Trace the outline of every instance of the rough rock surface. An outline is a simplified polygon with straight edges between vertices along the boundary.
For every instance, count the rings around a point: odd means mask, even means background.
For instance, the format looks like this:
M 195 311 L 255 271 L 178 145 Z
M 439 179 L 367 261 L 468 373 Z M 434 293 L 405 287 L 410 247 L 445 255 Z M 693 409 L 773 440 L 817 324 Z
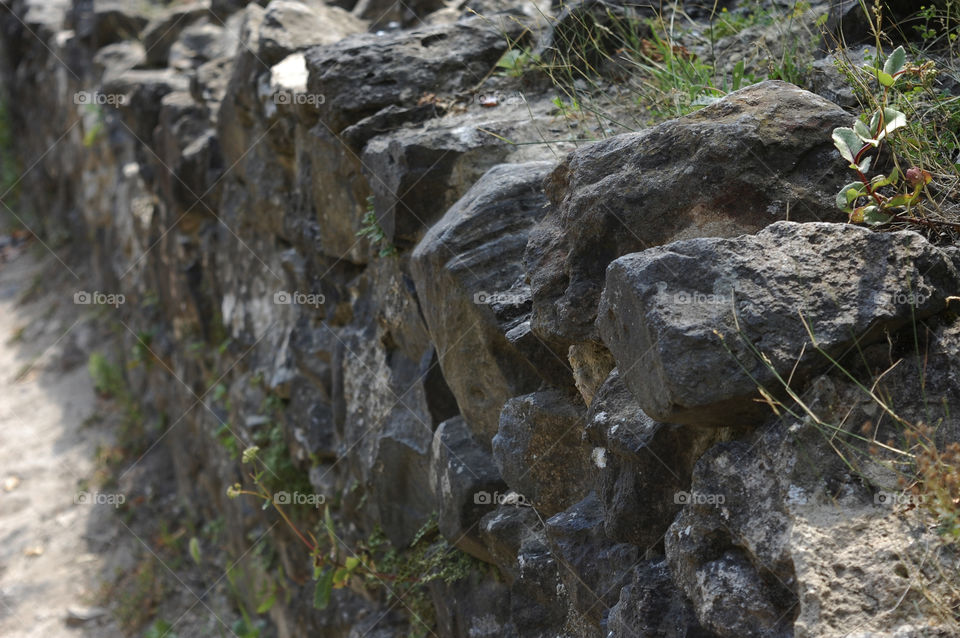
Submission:
M 616 359 L 623 378 L 645 412 L 660 421 L 727 426 L 761 418 L 767 413 L 756 400 L 758 384 L 774 395 L 784 391 L 777 377 L 800 384 L 830 363 L 826 357 L 841 357 L 914 321 L 944 310 L 947 297 L 960 292 L 960 275 L 948 256 L 914 232 L 876 234 L 862 227 L 840 224 L 780 222 L 753 236 L 730 239 L 699 239 L 682 241 L 623 257 L 610 265 L 598 319 L 600 333 Z
M 573 477 L 583 477 L 588 470 L 587 452 L 581 441 L 583 417 L 583 410 L 566 392 L 550 391 L 535 393 L 511 399 L 505 404 L 501 413 L 499 429 L 492 442 L 494 459 L 507 485 L 531 503 L 543 514 L 550 516 L 577 502 L 586 495 L 590 485 L 581 480 L 568 480 Z
M 605 533 L 609 538 L 635 544 L 646 551 L 658 548 L 667 529 L 681 508 L 682 496 L 689 488 L 689 477 L 698 458 L 713 444 L 722 438 L 723 433 L 719 430 L 679 426 L 656 422 L 643 412 L 615 369 L 599 390 L 586 418 L 586 434 L 592 445 L 590 471 L 596 475 L 597 493 L 602 504 Z
M 836 126 L 849 125 L 849 115 L 822 98 L 783 82 L 769 81 L 745 88 L 691 115 L 644 130 L 582 147 L 559 165 L 544 185 L 554 208 L 534 231 L 525 259 L 531 275 L 534 333 L 561 346 L 597 338 L 594 323 L 606 266 L 617 257 L 684 238 L 735 235 L 757 231 L 778 220 L 813 221 L 842 221 L 834 206 L 835 195 L 846 179 L 828 133 Z
M 832 199 L 844 172 L 830 141 L 830 129 L 851 119 L 837 106 L 780 81 L 748 87 L 688 116 L 628 134 L 556 104 L 557 90 L 540 74 L 495 67 L 504 52 L 558 41 L 627 9 L 594 0 L 562 7 L 507 0 L 437 3 L 205 0 L 190 3 L 9 0 L 0 11 L 0 91 L 22 173 L 19 201 L 0 196 L 89 291 L 125 295 L 120 307 L 89 308 L 122 342 L 109 358 L 156 428 L 143 431 L 144 456 L 162 451 L 183 508 L 169 529 L 196 530 L 209 568 L 215 545 L 229 564 L 241 565 L 234 605 L 265 609 L 264 588 L 276 587 L 262 635 L 393 638 L 416 632 L 419 615 L 437 638 L 669 638 L 957 635 L 934 603 L 948 601 L 956 563 L 934 534 L 928 508 L 886 505 L 901 489 L 892 468 L 910 423 L 940 424 L 932 436 L 940 447 L 960 439 L 956 306 L 958 249 L 935 248 L 915 235 L 808 222 L 840 220 Z M 228 499 L 226 487 L 250 480 L 240 454 L 254 444 L 271 464 L 270 489 L 323 499 L 322 507 L 293 507 L 296 523 L 325 542 L 323 510 L 330 512 L 340 550 L 373 553 L 384 584 L 359 574 L 316 610 L 312 559 L 294 533 L 252 499 Z M 779 418 L 757 419 L 754 385 L 714 335 L 717 330 L 754 375 L 766 374 L 735 337 L 747 334 L 810 409 L 784 404 Z M 821 346 L 838 355 L 861 337 L 843 364 L 875 397 L 814 355 L 794 310 L 803 307 Z M 414 558 L 406 573 L 429 578 L 424 562 L 439 557 L 443 574 L 397 600 L 390 591 L 407 582 L 386 556 Z M 683 9 L 703 26 L 710 12 L 690 1 Z M 617 120 L 638 121 L 633 103 Z M 726 313 L 736 301 L 740 330 Z
M 552 165 L 542 162 L 517 165 L 500 165 L 487 172 L 430 230 L 412 254 L 412 272 L 432 341 L 437 345 L 440 364 L 468 425 L 485 444 L 497 433 L 500 410 L 508 398 L 536 390 L 542 381 L 541 375 L 564 365 L 529 334 L 529 289 L 524 283 L 520 261 L 530 227 L 545 213 L 546 200 L 538 186 Z

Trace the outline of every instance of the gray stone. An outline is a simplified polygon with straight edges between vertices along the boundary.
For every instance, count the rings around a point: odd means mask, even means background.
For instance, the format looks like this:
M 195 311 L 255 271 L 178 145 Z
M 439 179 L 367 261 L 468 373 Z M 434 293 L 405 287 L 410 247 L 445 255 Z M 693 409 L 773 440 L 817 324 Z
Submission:
M 142 39 L 146 53 L 148 64 L 155 66 L 163 66 L 167 64 L 170 48 L 179 37 L 182 31 L 196 21 L 210 15 L 210 0 L 201 0 L 182 4 L 175 4 L 166 9 L 162 15 L 151 18 L 143 30 Z
M 442 94 L 461 91 L 478 84 L 494 66 L 507 47 L 506 38 L 519 35 L 518 26 L 504 23 L 505 33 L 494 25 L 477 18 L 459 23 L 397 33 L 354 35 L 333 46 L 311 48 L 306 55 L 309 93 L 324 96 L 325 100 L 319 107 L 320 117 L 335 134 L 390 105 L 413 106 L 428 93 Z
M 700 627 L 690 603 L 674 584 L 665 560 L 660 559 L 642 562 L 633 568 L 629 583 L 621 589 L 619 600 L 610 611 L 608 621 L 609 638 L 716 638 L 716 634 Z
M 73 4 L 69 21 L 78 37 L 89 42 L 94 50 L 125 39 L 136 39 L 148 21 L 151 6 L 147 3 L 132 5 L 124 0 L 79 0 Z
M 594 495 L 590 494 L 583 500 L 546 521 L 545 530 L 550 546 L 560 565 L 559 573 L 570 605 L 581 622 L 590 623 L 598 636 L 606 622 L 609 611 L 619 600 L 621 590 L 630 580 L 631 570 L 642 554 L 642 549 L 632 544 L 611 542 L 604 534 L 604 507 Z
M 520 636 L 534 638 L 548 638 L 559 635 L 563 635 L 568 613 L 568 603 L 560 573 L 562 569 L 544 541 L 542 533 L 538 536 L 528 538 L 521 546 L 515 558 L 519 572 L 511 587 L 511 618 Z
M 435 432 L 431 451 L 430 478 L 435 496 L 439 530 L 447 540 L 460 549 L 486 562 L 494 563 L 496 559 L 488 552 L 480 531 L 480 521 L 496 504 L 497 495 L 507 493 L 507 487 L 501 478 L 488 450 L 477 442 L 461 417 L 455 417 L 440 424 Z
M 529 311 L 528 294 L 519 263 L 530 227 L 543 212 L 546 203 L 538 185 L 550 166 L 546 162 L 515 165 L 501 165 L 490 170 L 429 230 L 412 255 L 411 268 L 422 310 L 445 377 L 469 426 L 485 446 L 497 431 L 499 410 L 510 397 L 535 390 L 543 379 L 532 363 L 537 357 L 538 343 L 511 342 L 510 333 L 527 319 Z
M 184 28 L 178 39 L 172 44 L 168 53 L 170 67 L 180 70 L 192 70 L 212 60 L 226 56 L 235 56 L 239 43 L 229 31 L 217 25 L 209 24 L 195 24 Z
M 272 0 L 266 7 L 259 33 L 260 43 L 259 55 L 267 65 L 272 65 L 294 52 L 318 45 L 330 45 L 340 40 L 349 34 L 366 31 L 366 23 L 340 8 L 319 2 L 304 3 L 297 0 Z
M 479 95 L 466 109 L 451 105 L 446 114 L 421 127 L 404 125 L 406 117 L 416 121 L 431 114 L 430 110 L 423 111 L 394 107 L 393 114 L 404 113 L 397 128 L 371 138 L 366 142 L 361 158 L 365 175 L 373 193 L 374 210 L 387 238 L 400 250 L 414 246 L 443 213 L 460 199 L 488 170 L 508 161 L 515 163 L 552 159 L 551 149 L 542 145 L 544 133 L 534 119 L 556 108 L 543 98 L 529 103 L 521 100 L 519 94 L 505 98 L 502 93 L 490 92 L 503 103 L 495 107 L 484 107 L 479 104 Z M 377 121 L 385 109 L 346 130 L 344 134 L 353 133 L 371 119 Z M 379 123 L 386 124 L 395 118 L 388 116 Z M 543 191 L 539 184 L 534 189 L 539 195 Z
M 657 420 L 676 423 L 719 425 L 743 424 L 769 413 L 756 399 L 758 384 L 774 394 L 783 391 L 775 375 L 790 379 L 798 386 L 830 362 L 814 348 L 806 332 L 809 326 L 818 347 L 834 358 L 849 352 L 855 344 L 866 345 L 909 323 L 943 310 L 946 297 L 960 290 L 960 277 L 949 258 L 913 231 L 879 234 L 862 227 L 840 224 L 780 222 L 756 235 L 729 239 L 699 239 L 682 241 L 620 258 L 610 265 L 598 319 L 601 334 L 616 359 L 623 378 L 645 412 Z
M 413 0 L 398 3 L 394 0 L 358 0 L 353 9 L 352 13 L 358 17 L 371 20 L 371 30 L 388 29 L 395 29 L 400 26 L 416 26 L 427 14 L 444 6 L 443 0 Z
M 835 207 L 835 194 L 847 180 L 843 164 L 832 144 L 830 133 L 835 126 L 849 126 L 849 115 L 824 99 L 780 81 L 768 81 L 734 92 L 722 100 L 692 114 L 637 133 L 621 135 L 582 147 L 568 156 L 544 184 L 554 207 L 533 232 L 525 259 L 533 290 L 533 331 L 565 353 L 569 344 L 590 340 L 599 341 L 594 324 L 606 266 L 617 257 L 683 238 L 736 235 L 757 231 L 775 221 L 787 218 L 797 221 L 842 221 L 846 218 Z
M 187 92 L 189 88 L 189 81 L 187 77 L 169 69 L 149 70 L 134 69 L 119 74 L 104 84 L 102 90 L 104 94 L 124 95 L 125 98 L 119 110 L 128 127 L 140 141 L 149 144 L 153 141 L 154 130 L 158 122 L 162 105 L 161 101 L 164 96 L 173 92 Z
M 861 390 L 847 379 L 832 383 L 825 376 L 803 399 L 824 423 L 842 423 L 836 431 L 788 418 L 774 423 L 747 441 L 720 444 L 698 462 L 687 504 L 666 536 L 666 553 L 675 584 L 690 598 L 700 623 L 722 637 L 791 635 L 804 638 L 848 635 L 852 626 L 868 631 L 885 630 L 932 616 L 926 596 L 904 585 L 904 575 L 927 561 L 939 561 L 937 544 L 915 520 L 891 514 L 890 505 L 879 504 L 836 451 L 841 440 L 849 459 L 869 459 L 869 444 L 848 436 L 861 422 L 856 414 L 850 422 L 839 420 L 849 416 Z M 936 600 L 944 583 L 936 579 L 927 581 L 931 598 Z M 930 635 L 940 635 L 939 621 L 931 620 Z M 863 473 L 876 475 L 878 466 Z M 830 431 L 834 444 L 823 435 Z M 866 462 L 879 466 L 881 459 Z
M 471 571 L 466 578 L 450 584 L 446 584 L 435 581 L 430 585 L 430 591 L 437 614 L 437 635 L 453 638 L 520 638 L 510 618 L 510 588 L 505 583 L 487 578 L 485 573 L 478 571 Z
M 493 562 L 499 569 L 502 576 L 509 584 L 519 578 L 522 565 L 518 563 L 518 555 L 524 544 L 543 540 L 542 524 L 536 511 L 529 507 L 522 507 L 515 504 L 494 504 L 493 509 L 482 517 L 479 526 L 480 536 L 486 546 L 486 550 Z
M 568 351 L 568 358 L 576 386 L 588 407 L 591 405 L 596 393 L 614 368 L 616 363 L 609 351 L 601 344 L 591 341 L 571 345 Z
M 596 477 L 597 494 L 602 505 L 604 530 L 609 539 L 632 543 L 647 551 L 659 548 L 665 532 L 682 507 L 676 497 L 689 489 L 692 471 L 696 462 L 703 453 L 719 440 L 722 434 L 719 429 L 672 425 L 656 422 L 642 411 L 615 369 L 597 393 L 586 419 L 586 435 L 593 445 L 591 473 Z
M 588 452 L 581 440 L 583 429 L 583 408 L 572 400 L 569 393 L 553 390 L 534 393 L 507 401 L 501 413 L 499 429 L 492 442 L 494 458 L 502 476 L 510 488 L 520 494 L 544 516 L 551 516 L 571 506 L 586 496 L 590 486 L 582 478 L 589 475 Z
M 128 71 L 146 62 L 146 56 L 144 46 L 138 42 L 130 40 L 108 45 L 100 49 L 93 58 L 94 68 L 100 73 L 103 82 L 108 82 Z
M 868 11 L 856 0 L 840 0 L 831 3 L 827 19 L 824 25 L 824 44 L 827 49 L 834 49 L 839 41 L 852 48 L 859 44 L 875 42 L 873 26 L 875 19 L 873 9 L 875 5 L 871 4 Z M 884 23 L 892 25 L 909 22 L 909 16 L 913 15 L 923 6 L 935 7 L 941 11 L 945 9 L 946 0 L 931 0 L 920 5 L 913 0 L 880 0 L 876 4 L 877 10 L 882 11 Z M 907 30 L 887 29 L 898 39 L 903 31 L 909 36 L 915 35 Z

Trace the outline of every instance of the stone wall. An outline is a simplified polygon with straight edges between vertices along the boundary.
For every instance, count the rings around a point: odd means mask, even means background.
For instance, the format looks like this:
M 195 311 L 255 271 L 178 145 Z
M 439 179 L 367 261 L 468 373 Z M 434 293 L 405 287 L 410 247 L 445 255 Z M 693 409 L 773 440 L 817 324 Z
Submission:
M 125 367 L 131 389 L 161 426 L 155 438 L 172 452 L 180 495 L 200 518 L 225 517 L 227 549 L 239 556 L 272 518 L 250 501 L 227 499 L 226 488 L 245 477 L 236 452 L 254 444 L 283 454 L 275 488 L 324 494 L 345 547 L 354 547 L 379 527 L 395 548 L 407 547 L 433 514 L 446 541 L 474 559 L 468 578 L 428 588 L 437 612 L 436 635 L 461 637 L 840 636 L 855 630 L 893 633 L 927 616 L 923 595 L 904 591 L 894 567 L 925 540 L 873 501 L 877 486 L 849 472 L 813 420 L 785 412 L 776 418 L 758 395 L 757 382 L 782 397 L 787 376 L 812 405 L 870 413 L 870 404 L 811 347 L 799 315 L 808 318 L 821 347 L 836 358 L 874 345 L 867 375 L 902 344 L 896 335 L 922 322 L 937 379 L 898 409 L 921 415 L 914 397 L 953 406 L 960 396 L 953 358 L 960 332 L 944 310 L 960 284 L 955 255 L 912 233 L 877 234 L 845 224 L 831 202 L 845 177 L 829 133 L 851 117 L 829 101 L 783 82 L 763 82 L 682 119 L 621 136 L 556 112 L 550 88 L 492 73 L 508 42 L 547 39 L 543 16 L 531 3 L 477 0 L 443 8 L 437 2 L 342 2 L 210 0 L 162 5 L 111 0 L 13 0 L 1 8 L 3 85 L 22 161 L 33 164 L 20 185 L 24 215 L 54 249 L 91 264 L 93 277 L 83 288 L 125 294 L 126 304 L 103 320 L 115 322 L 126 346 L 148 345 L 153 365 Z M 280 636 L 400 636 L 410 617 L 385 591 L 338 589 L 326 610 L 313 609 L 310 556 L 282 526 L 271 534 L 284 596 L 268 613 Z M 922 375 L 913 362 L 896 368 L 903 385 Z M 848 414 L 838 419 L 846 432 L 863 424 Z M 955 415 L 940 430 L 956 441 Z M 319 514 L 306 512 L 304 525 L 319 525 Z M 919 305 L 903 293 L 926 290 Z M 751 355 L 751 343 L 768 355 L 766 362 Z

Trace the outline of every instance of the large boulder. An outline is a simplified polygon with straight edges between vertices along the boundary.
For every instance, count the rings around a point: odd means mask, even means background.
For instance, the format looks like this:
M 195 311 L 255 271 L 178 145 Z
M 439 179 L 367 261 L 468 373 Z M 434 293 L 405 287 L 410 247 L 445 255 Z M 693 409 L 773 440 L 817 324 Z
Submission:
M 695 470 L 687 504 L 666 535 L 666 554 L 675 583 L 693 602 L 699 621 L 723 637 L 792 635 L 796 638 L 856 636 L 949 636 L 953 620 L 936 609 L 953 596 L 949 576 L 955 556 L 938 535 L 936 521 L 929 516 L 933 485 L 918 494 L 903 490 L 913 483 L 916 469 L 901 452 L 908 433 L 924 422 L 940 424 L 915 450 L 943 448 L 960 440 L 960 386 L 956 353 L 960 345 L 960 324 L 947 317 L 917 324 L 918 342 L 912 336 L 862 348 L 857 366 L 817 377 L 801 397 L 808 415 L 802 419 L 786 415 L 746 440 L 720 444 L 702 457 Z
M 692 600 L 699 622 L 720 636 L 732 638 L 791 636 L 795 638 L 836 637 L 855 635 L 886 637 L 905 635 L 950 636 L 935 608 L 949 597 L 950 584 L 942 576 L 946 558 L 941 540 L 927 520 L 909 515 L 917 503 L 901 493 L 888 461 L 878 457 L 871 440 L 863 440 L 861 425 L 881 408 L 853 380 L 822 377 L 802 399 L 822 423 L 785 417 L 748 440 L 721 444 L 706 454 L 696 468 L 688 502 L 666 536 L 666 555 L 675 584 Z M 917 367 L 904 363 L 877 390 L 883 394 L 907 376 L 919 377 Z M 903 434 L 903 424 L 889 423 L 878 432 L 881 440 L 898 429 Z M 927 408 L 942 414 L 941 396 L 932 396 Z M 947 339 L 935 338 L 935 350 L 956 340 L 956 329 Z M 879 477 L 885 489 L 863 482 L 869 475 Z M 947 403 L 955 404 L 957 397 L 955 386 Z M 921 634 L 908 632 L 908 628 L 927 627 Z M 895 402 L 895 410 L 912 400 Z M 932 358 L 946 360 L 942 350 Z M 916 384 L 904 383 L 908 391 Z
M 546 201 L 539 184 L 552 166 L 547 162 L 499 166 L 490 170 L 431 228 L 412 254 L 411 270 L 432 342 L 437 346 L 441 368 L 467 422 L 485 446 L 497 431 L 499 410 L 510 397 L 536 390 L 542 381 L 541 374 L 560 364 L 535 340 L 530 338 L 524 325 L 529 319 L 529 289 L 524 284 L 520 261 L 531 225 L 543 214 Z
M 782 81 L 769 81 L 748 87 L 688 116 L 635 133 L 621 135 L 582 147 L 569 155 L 544 184 L 554 207 L 533 232 L 525 259 L 531 279 L 534 306 L 533 331 L 564 351 L 569 344 L 598 339 L 594 323 L 606 266 L 617 257 L 683 238 L 736 235 L 755 232 L 778 220 L 813 221 L 840 221 L 844 218 L 835 206 L 835 194 L 847 179 L 843 164 L 831 143 L 832 128 L 849 124 L 849 114 L 824 99 Z
M 840 357 L 916 320 L 942 311 L 949 296 L 960 293 L 960 275 L 948 256 L 918 234 L 906 231 L 884 234 L 845 224 L 779 222 L 757 234 L 730 239 L 698 239 L 682 241 L 623 257 L 610 264 L 598 319 L 601 335 L 615 357 L 623 379 L 648 415 L 664 422 L 712 425 L 737 425 L 756 420 L 769 413 L 758 397 L 758 385 L 775 395 L 783 392 L 783 378 L 798 386 L 829 364 L 828 357 Z

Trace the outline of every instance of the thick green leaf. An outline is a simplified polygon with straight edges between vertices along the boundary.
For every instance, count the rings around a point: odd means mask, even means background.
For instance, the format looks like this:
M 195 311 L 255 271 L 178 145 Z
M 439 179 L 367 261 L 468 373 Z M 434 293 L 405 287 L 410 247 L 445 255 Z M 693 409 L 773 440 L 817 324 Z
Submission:
M 902 45 L 894 50 L 884 63 L 883 71 L 891 76 L 894 76 L 902 71 L 905 66 L 906 60 L 906 53 Z
M 857 119 L 854 123 L 854 130 L 857 136 L 864 142 L 876 145 L 876 140 L 874 140 L 872 132 L 868 126 L 861 120 Z
M 523 54 L 523 51 L 519 49 L 510 49 L 505 52 L 496 64 L 497 67 L 511 69 L 515 68 L 519 60 Z
M 274 605 L 277 599 L 277 593 L 274 591 L 270 597 L 261 603 L 256 609 L 256 614 L 264 614 L 270 611 L 270 610 Z
M 897 129 L 907 125 L 907 120 L 905 114 L 895 109 L 888 107 L 884 107 L 883 111 L 884 115 L 884 134 L 888 135 Z
M 350 573 L 344 566 L 335 570 L 333 577 L 333 586 L 338 589 L 344 587 L 349 579 Z
M 863 194 L 865 190 L 864 184 L 860 182 L 851 182 L 842 188 L 837 195 L 836 199 L 836 203 L 839 208 L 844 209 L 850 205 L 855 199 Z
M 198 538 L 194 536 L 190 540 L 188 546 L 190 555 L 192 559 L 197 565 L 201 565 L 201 552 Z
M 914 198 L 913 194 L 900 194 L 891 198 L 884 204 L 888 207 L 903 207 L 908 206 L 913 202 Z
M 880 225 L 889 222 L 891 219 L 891 215 L 883 212 L 874 206 L 864 211 L 863 222 L 870 225 Z
M 314 594 L 314 599 L 313 603 L 315 608 L 321 610 L 325 609 L 329 604 L 332 593 L 334 572 L 331 570 L 326 570 L 321 576 L 317 583 Z
M 855 164 L 855 155 L 859 150 L 861 146 L 859 138 L 856 134 L 853 129 L 845 127 L 839 127 L 834 129 L 832 137 L 836 148 L 840 152 L 841 156 L 851 164 Z
M 874 190 L 889 185 L 890 182 L 888 176 L 880 174 L 873 177 L 870 181 L 871 188 Z
M 876 71 L 876 76 L 881 85 L 885 87 L 892 87 L 895 82 L 894 77 L 887 73 L 881 70 Z
M 889 176 L 889 185 L 897 185 L 900 180 L 901 176 L 899 168 L 895 166 L 892 170 Z
M 872 162 L 872 156 L 867 156 L 860 162 L 859 167 L 860 172 L 864 174 L 868 172 Z
M 351 572 L 355 570 L 357 566 L 359 566 L 361 562 L 358 557 L 348 557 L 345 561 L 345 567 Z

